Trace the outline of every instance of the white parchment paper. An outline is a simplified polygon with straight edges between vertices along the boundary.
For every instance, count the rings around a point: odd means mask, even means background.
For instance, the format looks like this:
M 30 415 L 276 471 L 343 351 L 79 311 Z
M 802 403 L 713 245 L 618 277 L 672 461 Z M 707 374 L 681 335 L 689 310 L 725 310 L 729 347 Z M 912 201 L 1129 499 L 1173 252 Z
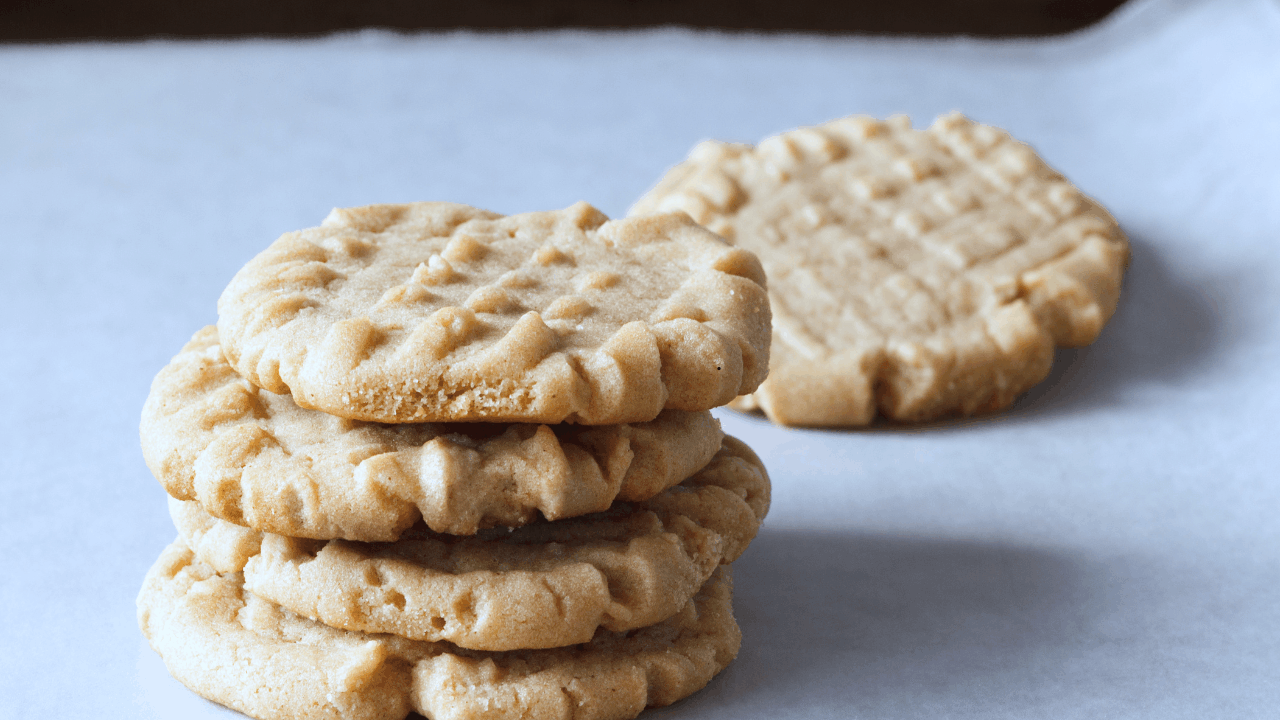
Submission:
M 1072 37 L 1012 42 L 731 35 L 689 32 L 396 35 L 374 32 L 303 41 L 169 42 L 0 47 L 0 564 L 0 717 L 189 718 L 229 715 L 173 682 L 137 632 L 132 601 L 146 569 L 175 533 L 138 449 L 136 421 L 151 378 L 198 327 L 216 320 L 215 300 L 235 270 L 283 231 L 317 224 L 332 206 L 428 199 L 460 201 L 507 213 L 561 207 L 583 198 L 617 216 L 703 137 L 745 141 L 843 115 L 908 113 L 919 125 L 952 108 L 1008 129 L 1112 210 L 1133 241 L 1133 256 L 1118 314 L 1093 347 L 1060 353 L 1051 378 L 1002 416 L 915 429 L 881 428 L 848 432 L 789 430 L 723 411 L 724 427 L 758 449 L 773 474 L 775 504 L 764 531 L 736 566 L 737 613 L 746 637 L 740 659 L 700 694 L 650 718 L 1268 718 L 1280 707 L 1280 533 L 1276 438 L 1280 381 L 1280 5 L 1272 0 L 1157 0 L 1133 2 L 1103 25 Z

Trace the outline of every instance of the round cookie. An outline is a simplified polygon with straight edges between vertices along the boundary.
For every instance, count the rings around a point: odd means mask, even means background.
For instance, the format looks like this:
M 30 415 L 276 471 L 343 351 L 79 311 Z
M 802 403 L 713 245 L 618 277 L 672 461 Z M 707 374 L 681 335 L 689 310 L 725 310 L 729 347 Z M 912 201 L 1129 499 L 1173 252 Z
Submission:
M 760 263 L 750 253 L 731 247 L 681 214 L 612 220 L 583 202 L 562 211 L 502 216 L 454 203 L 419 203 L 334 210 L 320 227 L 286 234 L 239 271 L 219 300 L 219 329 L 226 356 L 242 376 L 275 393 L 291 392 L 296 404 L 348 418 L 382 422 L 480 421 L 609 424 L 650 421 L 663 409 L 708 410 L 754 389 L 767 373 L 770 315 Z
M 238 575 L 220 575 L 197 561 L 179 540 L 165 550 L 147 575 L 138 598 L 138 624 L 175 678 L 202 696 L 263 720 L 342 718 L 346 720 L 398 720 L 414 710 L 436 720 L 537 720 L 572 717 L 576 720 L 617 720 L 634 717 L 646 707 L 666 705 L 699 690 L 736 656 L 741 635 L 732 615 L 729 568 L 720 568 L 684 609 L 660 624 L 629 633 L 600 632 L 588 643 L 570 648 L 492 653 L 463 650 L 445 643 L 432 643 L 335 629 L 290 613 L 243 590 Z
M 467 539 L 413 530 L 394 543 L 320 542 L 265 534 L 211 518 L 195 504 L 171 500 L 171 514 L 183 540 L 200 561 L 223 573 L 242 572 L 246 589 L 293 612 L 347 630 L 390 633 L 419 640 L 448 641 L 467 648 L 496 651 L 558 647 L 589 641 L 599 628 L 621 633 L 658 623 L 680 610 L 719 565 L 734 561 L 754 537 L 769 505 L 769 481 L 759 460 L 743 443 L 726 437 L 724 448 L 707 467 L 684 483 L 642 503 L 621 503 L 606 512 L 561 521 L 536 523 L 511 531 L 497 528 Z
M 390 541 L 421 519 L 434 531 L 468 535 L 488 526 L 520 526 L 542 516 L 552 520 L 605 510 L 616 500 L 641 501 L 687 478 L 709 461 L 722 444 L 719 424 L 708 412 L 664 411 L 653 421 L 628 425 L 599 426 L 503 424 L 378 424 L 349 420 L 298 407 L 289 397 L 261 390 L 239 376 L 225 360 L 215 327 L 201 329 L 155 379 L 142 413 L 141 440 L 147 465 L 173 497 L 200 502 L 215 517 L 270 532 L 305 538 Z
M 731 242 L 758 255 L 768 275 L 773 321 L 770 376 L 753 395 L 735 402 L 737 408 L 761 407 L 771 420 L 786 425 L 861 425 L 879 414 L 894 420 L 913 421 L 999 410 L 1048 374 L 1055 345 L 1073 347 L 1090 343 L 1114 311 L 1128 254 L 1127 240 L 1107 212 L 1052 170 L 1031 149 L 998 130 L 950 113 L 925 130 L 912 130 L 908 119 L 851 117 L 770 137 L 754 147 L 705 141 L 634 206 L 632 214 L 682 210 Z

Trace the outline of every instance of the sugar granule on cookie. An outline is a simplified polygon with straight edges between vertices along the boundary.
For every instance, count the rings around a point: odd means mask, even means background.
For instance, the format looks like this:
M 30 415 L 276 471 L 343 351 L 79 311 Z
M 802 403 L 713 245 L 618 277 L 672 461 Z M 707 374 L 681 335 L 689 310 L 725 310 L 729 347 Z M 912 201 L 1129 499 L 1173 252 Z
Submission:
M 648 707 L 667 705 L 700 689 L 736 656 L 741 636 L 732 614 L 729 568 L 720 568 L 683 610 L 662 623 L 629 633 L 599 632 L 590 642 L 568 648 L 490 653 L 384 635 L 338 630 L 296 615 L 246 592 L 237 574 L 220 575 L 198 561 L 179 539 L 165 550 L 147 575 L 138 598 L 138 623 L 175 678 L 202 696 L 263 720 L 338 718 L 346 720 L 399 720 L 415 710 L 435 720 L 547 720 L 570 717 L 580 720 L 626 720 Z
M 755 389 L 767 373 L 770 313 L 760 264 L 751 253 L 730 246 L 680 213 L 610 220 L 590 205 L 506 217 L 451 203 L 419 203 L 334 210 L 321 226 L 284 235 L 237 273 L 219 300 L 219 331 L 225 354 L 237 371 L 256 385 L 276 393 L 291 393 L 296 404 L 352 419 L 393 423 L 460 421 L 608 424 L 649 421 L 663 409 L 708 410 Z
M 997 411 L 1048 375 L 1055 346 L 1076 347 L 1092 342 L 1115 309 L 1128 253 L 1127 240 L 1109 214 L 1004 131 L 950 113 L 925 130 L 912 130 L 908 119 L 851 117 L 774 136 L 756 146 L 703 142 L 634 206 L 633 215 L 681 210 L 735 244 L 758 255 L 767 273 L 773 315 L 771 373 L 757 391 L 735 402 L 738 408 L 760 408 L 775 422 L 790 425 L 862 425 L 879 415 L 902 422 Z

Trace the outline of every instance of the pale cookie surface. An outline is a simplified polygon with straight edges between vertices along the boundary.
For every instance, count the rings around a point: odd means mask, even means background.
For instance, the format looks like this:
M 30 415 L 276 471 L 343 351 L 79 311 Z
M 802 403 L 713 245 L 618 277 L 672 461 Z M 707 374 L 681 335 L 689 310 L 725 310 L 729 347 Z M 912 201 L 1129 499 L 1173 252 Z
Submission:
M 646 707 L 666 705 L 697 691 L 736 656 L 741 636 L 732 614 L 729 568 L 720 568 L 684 609 L 664 622 L 630 633 L 599 632 L 590 642 L 569 648 L 492 653 L 464 650 L 450 644 L 415 641 L 395 636 L 338 630 L 296 615 L 245 591 L 237 574 L 221 575 L 197 561 L 180 540 L 167 548 L 147 575 L 138 598 L 138 625 L 177 680 L 206 698 L 264 720 L 398 720 L 414 710 L 434 720 L 560 720 L 618 720 L 635 717 Z
M 320 227 L 286 234 L 237 273 L 219 300 L 219 332 L 230 364 L 254 384 L 277 393 L 291 392 L 296 404 L 353 419 L 384 422 L 473 421 L 603 424 L 649 421 L 663 409 L 708 410 L 754 389 L 767 374 L 770 313 L 760 264 L 752 254 L 728 245 L 680 213 L 612 221 L 584 202 L 562 211 L 503 216 L 448 202 L 335 209 Z
M 247 590 L 300 614 L 342 629 L 395 634 L 421 640 L 445 640 L 472 649 L 505 650 L 557 647 L 589 641 L 599 628 L 623 632 L 661 622 L 681 609 L 719 565 L 734 561 L 754 537 L 769 505 L 769 481 L 758 458 L 742 443 L 727 437 L 725 447 L 707 467 L 684 483 L 642 503 L 620 503 L 608 511 L 580 518 L 531 524 L 510 532 L 498 528 L 467 539 L 412 531 L 394 543 L 320 542 L 265 534 L 211 518 L 195 504 L 171 500 L 171 514 L 185 543 L 200 560 L 222 573 L 242 572 Z
M 213 516 L 262 530 L 301 538 L 392 541 L 421 518 L 433 531 L 469 535 L 485 527 L 522 525 L 543 516 L 552 520 L 606 510 L 616 500 L 644 500 L 687 478 L 707 463 L 722 445 L 718 422 L 706 411 L 663 411 L 655 421 L 607 426 L 508 424 L 380 424 L 349 420 L 298 407 L 289 397 L 262 390 L 240 377 L 226 361 L 213 326 L 200 331 L 156 378 L 142 414 L 141 441 L 148 466 L 173 497 L 199 502 Z
M 1078 346 L 1091 342 L 1114 311 L 1128 254 L 1128 242 L 1108 213 L 1052 170 L 1029 148 L 1000 131 L 952 113 L 925 130 L 912 130 L 903 117 L 881 122 L 857 116 L 773 136 L 754 147 L 706 141 L 633 207 L 632 214 L 682 210 L 735 244 L 758 254 L 767 272 L 773 316 L 772 371 L 762 386 L 736 406 L 761 408 L 775 422 L 792 425 L 855 425 L 869 423 L 877 413 L 894 420 L 913 421 L 999 410 L 1048 374 L 1055 346 Z

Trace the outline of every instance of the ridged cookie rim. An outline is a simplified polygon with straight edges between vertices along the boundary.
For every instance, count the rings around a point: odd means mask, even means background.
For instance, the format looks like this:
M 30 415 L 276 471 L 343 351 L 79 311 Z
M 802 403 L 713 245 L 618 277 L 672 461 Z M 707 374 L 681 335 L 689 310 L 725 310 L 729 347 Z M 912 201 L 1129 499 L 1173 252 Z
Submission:
M 413 709 L 437 720 L 498 720 L 573 716 L 577 720 L 632 718 L 645 708 L 670 704 L 699 690 L 735 658 L 742 636 L 732 614 L 732 580 L 728 567 L 721 568 L 677 617 L 631 634 L 602 633 L 588 644 L 564 649 L 488 653 L 458 649 L 443 643 L 423 643 L 393 636 L 340 631 L 293 615 L 245 592 L 235 575 L 220 575 L 196 562 L 191 552 L 178 539 L 163 551 L 147 574 L 137 600 L 139 628 L 177 680 L 201 696 L 262 720 L 341 717 L 345 720 L 399 720 Z M 284 627 L 305 642 L 263 634 Z
M 606 510 L 615 500 L 640 501 L 684 480 L 711 460 L 721 443 L 719 424 L 708 412 L 665 411 L 650 422 L 610 426 L 509 425 L 499 434 L 495 425 L 476 426 L 486 431 L 468 439 L 455 433 L 480 431 L 476 427 L 372 424 L 335 419 L 319 411 L 295 407 L 290 398 L 259 389 L 236 374 L 220 351 L 215 327 L 199 330 L 155 377 L 143 409 L 140 430 L 144 460 L 169 494 L 182 500 L 198 500 L 213 516 L 273 533 L 308 538 L 390 541 L 421 518 L 436 532 L 467 535 L 495 525 L 516 526 L 544 517 L 553 520 Z M 330 454 L 341 455 L 348 440 L 351 475 Z
M 231 365 L 254 384 L 277 393 L 291 392 L 299 405 L 354 419 L 381 422 L 515 422 L 611 424 L 652 420 L 661 409 L 708 410 L 754 390 L 767 374 L 770 333 L 764 274 L 754 255 L 728 245 L 681 213 L 611 220 L 585 202 L 563 210 L 503 216 L 452 203 L 415 203 L 334 210 L 320 227 L 286 234 L 239 270 L 219 299 L 219 327 Z M 324 320 L 324 302 L 335 274 L 322 265 L 338 254 L 307 240 L 308 233 L 330 239 L 349 256 L 373 254 L 386 234 L 423 227 L 422 233 L 462 242 L 455 256 L 484 255 L 478 233 L 504 224 L 515 226 L 553 226 L 553 231 L 635 259 L 667 254 L 663 261 L 680 272 L 682 281 L 666 302 L 612 330 L 612 336 L 591 351 L 561 350 L 557 333 L 547 323 L 566 310 L 558 305 L 529 310 L 481 352 L 450 361 L 457 348 L 468 344 L 479 315 L 496 302 L 472 296 L 464 307 L 437 307 L 413 329 L 380 326 L 364 314 Z M 457 270 L 439 255 L 423 258 L 413 278 L 458 277 Z M 564 254 L 548 240 L 529 260 L 536 264 L 555 265 Z M 391 353 L 392 335 L 398 349 L 390 365 L 370 356 Z M 431 296 L 420 283 L 409 282 L 404 293 Z M 300 338 L 323 334 L 313 347 Z M 493 291 L 506 297 L 509 290 L 495 285 Z M 585 267 L 580 282 L 591 280 Z
M 940 116 L 929 129 L 912 130 L 908 119 L 899 115 L 882 122 L 866 116 L 853 116 L 774 135 L 754 145 L 707 141 L 694 148 L 688 159 L 668 171 L 631 209 L 632 215 L 679 208 L 733 241 L 734 230 L 727 218 L 749 201 L 733 176 L 719 169 L 717 163 L 736 163 L 748 155 L 785 177 L 789 163 L 835 162 L 849 150 L 843 143 L 903 132 L 945 134 L 947 152 L 982 157 L 997 148 L 1009 155 L 1010 172 L 1053 179 L 1085 215 L 1097 220 L 1084 234 L 1082 242 L 1036 266 L 1019 271 L 1012 298 L 990 324 L 973 332 L 986 337 L 986 353 L 993 347 L 1007 358 L 1010 367 L 975 373 L 962 356 L 943 358 L 928 343 L 914 342 L 855 349 L 800 361 L 787 358 L 786 339 L 778 326 L 787 320 L 774 302 L 773 363 L 770 374 L 755 392 L 736 399 L 731 405 L 740 410 L 761 409 L 775 423 L 796 426 L 862 426 L 881 416 L 903 422 L 919 422 L 955 415 L 967 415 L 999 411 L 1048 375 L 1055 347 L 1078 347 L 1092 342 L 1115 310 L 1128 257 L 1128 240 L 1102 205 L 1082 194 L 1025 145 L 998 128 L 977 124 L 957 112 Z M 938 365 L 951 367 L 935 377 L 902 378 L 917 374 L 931 353 Z M 937 389 L 905 398 L 906 393 L 887 390 L 905 382 Z M 893 170 L 927 177 L 931 168 L 909 164 Z M 878 192 L 876 187 L 859 188 L 871 198 Z
M 345 630 L 390 633 L 422 641 L 450 641 L 462 647 L 493 651 L 559 647 L 587 641 L 601 628 L 622 633 L 656 623 L 679 611 L 717 567 L 737 559 L 757 533 L 769 506 L 770 484 L 762 462 L 745 444 L 726 436 L 725 447 L 698 475 L 648 501 L 624 504 L 605 513 L 530 526 L 508 533 L 497 530 L 482 538 L 462 539 L 426 534 L 388 544 L 306 541 L 250 530 L 209 517 L 191 503 L 170 500 L 171 515 L 184 543 L 205 563 L 222 573 L 241 572 L 248 590 L 295 613 Z M 432 565 L 419 564 L 415 558 L 427 557 Z

